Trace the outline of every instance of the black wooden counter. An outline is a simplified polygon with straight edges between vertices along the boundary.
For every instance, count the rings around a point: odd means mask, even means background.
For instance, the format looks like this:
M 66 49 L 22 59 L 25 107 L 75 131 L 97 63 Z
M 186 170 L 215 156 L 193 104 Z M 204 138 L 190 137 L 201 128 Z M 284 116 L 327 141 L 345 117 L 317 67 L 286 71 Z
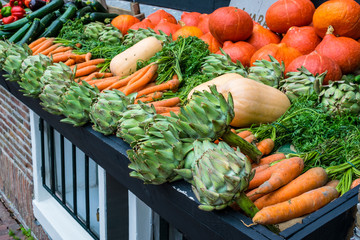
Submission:
M 51 125 L 65 137 L 95 161 L 122 185 L 133 193 L 163 218 L 184 234 L 187 239 L 254 239 L 258 240 L 267 239 L 344 239 L 353 221 L 353 209 L 357 202 L 357 194 L 358 188 L 353 189 L 341 197 L 319 210 L 305 218 L 302 224 L 297 224 L 283 231 L 278 236 L 264 227 L 259 225 L 248 227 L 241 223 L 251 224 L 251 220 L 240 213 L 229 209 L 221 211 L 206 212 L 198 209 L 198 205 L 192 192 L 189 184 L 184 181 L 180 181 L 170 184 L 156 185 L 146 185 L 140 180 L 130 177 L 126 152 L 129 146 L 119 138 L 112 136 L 105 136 L 93 130 L 90 125 L 75 128 L 68 124 L 60 122 L 61 117 L 50 114 L 42 109 L 39 104 L 39 100 L 23 96 L 17 83 L 5 81 L 1 73 L 0 78 L 0 84 L 18 99 Z

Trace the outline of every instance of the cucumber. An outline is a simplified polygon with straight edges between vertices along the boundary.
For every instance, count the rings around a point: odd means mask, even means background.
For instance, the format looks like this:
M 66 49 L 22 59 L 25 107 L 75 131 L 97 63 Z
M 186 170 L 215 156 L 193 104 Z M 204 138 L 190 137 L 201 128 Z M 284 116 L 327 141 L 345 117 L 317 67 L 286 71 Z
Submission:
M 111 20 L 118 16 L 118 14 L 110 13 L 94 12 L 93 13 L 87 14 L 86 15 L 87 20 L 91 22 L 97 21 L 102 22 L 103 22 L 107 19 L 109 19 Z
M 14 42 L 15 43 L 21 40 L 28 30 L 30 28 L 31 24 L 32 23 L 28 22 L 26 24 L 17 31 L 8 39 L 10 42 Z
M 101 3 L 96 0 L 90 0 L 86 2 L 88 5 L 92 7 L 92 8 L 95 12 L 99 12 L 108 13 L 108 11 Z
M 12 31 L 17 30 L 24 26 L 25 24 L 29 22 L 29 19 L 25 17 L 23 18 L 18 20 L 12 23 L 7 24 L 3 25 L 0 26 L 0 30 L 5 31 Z
M 31 26 L 23 37 L 17 44 L 21 45 L 25 43 L 29 43 L 33 41 L 35 38 L 39 29 L 40 23 L 40 19 L 36 19 L 38 18 L 34 19 L 32 24 L 31 25 Z
M 52 1 L 44 6 L 28 15 L 27 18 L 31 20 L 35 18 L 41 18 L 48 14 L 49 13 L 61 8 L 64 4 L 64 0 L 52 0 Z

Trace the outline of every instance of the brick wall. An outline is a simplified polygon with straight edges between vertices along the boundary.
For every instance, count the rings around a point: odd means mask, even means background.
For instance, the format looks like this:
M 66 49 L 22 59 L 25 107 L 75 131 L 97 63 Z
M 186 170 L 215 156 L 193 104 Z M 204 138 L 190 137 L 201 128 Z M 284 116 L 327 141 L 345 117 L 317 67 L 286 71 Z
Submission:
M 32 207 L 33 191 L 32 164 L 31 145 L 30 122 L 29 109 L 9 93 L 0 85 L 0 196 L 6 199 L 11 207 L 15 208 L 15 212 L 18 212 L 20 216 L 16 216 L 32 230 L 38 239 L 49 239 L 40 226 L 36 225 Z

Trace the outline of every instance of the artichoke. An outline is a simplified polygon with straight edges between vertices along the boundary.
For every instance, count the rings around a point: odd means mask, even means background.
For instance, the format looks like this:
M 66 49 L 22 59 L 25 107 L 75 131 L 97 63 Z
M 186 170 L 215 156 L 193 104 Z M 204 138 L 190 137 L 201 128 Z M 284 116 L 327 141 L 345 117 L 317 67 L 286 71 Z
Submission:
M 8 74 L 4 75 L 5 79 L 9 81 L 16 81 L 20 80 L 21 65 L 24 59 L 25 59 L 32 54 L 32 52 L 28 46 L 24 44 L 23 46 L 19 46 L 15 44 L 11 44 L 6 52 L 6 59 L 3 64 L 3 70 L 5 70 Z
M 155 37 L 159 40 L 163 42 L 169 42 L 173 40 L 163 32 L 161 30 L 159 35 L 154 30 L 150 28 L 146 29 L 141 28 L 137 30 L 129 29 L 127 34 L 126 34 L 124 38 L 123 45 L 130 46 L 131 46 L 144 39 L 151 36 Z
M 102 32 L 104 30 L 105 26 L 103 23 L 99 22 L 93 22 L 84 26 L 84 36 L 91 39 L 98 39 L 101 31 Z
M 250 67 L 249 70 L 248 78 L 249 78 L 267 85 L 277 88 L 279 88 L 281 84 L 281 80 L 285 79 L 284 78 L 285 65 L 282 62 L 281 64 L 273 57 L 269 55 L 270 59 L 270 61 L 264 60 L 257 60 L 254 62 L 254 66 Z
M 123 35 L 122 34 L 119 30 L 112 26 L 106 26 L 99 34 L 99 41 L 104 42 L 106 42 L 112 44 L 117 44 L 121 42 L 122 40 Z
M 106 135 L 112 134 L 117 130 L 117 126 L 122 114 L 126 109 L 129 104 L 133 104 L 135 99 L 135 94 L 130 94 L 129 96 L 125 96 L 125 94 L 120 91 L 116 90 L 107 90 L 100 93 L 98 97 L 91 107 L 89 116 L 91 120 L 94 124 L 93 129 Z
M 2 68 L 7 56 L 6 54 L 9 49 L 11 48 L 11 44 L 9 42 L 5 41 L 0 41 L 0 67 Z

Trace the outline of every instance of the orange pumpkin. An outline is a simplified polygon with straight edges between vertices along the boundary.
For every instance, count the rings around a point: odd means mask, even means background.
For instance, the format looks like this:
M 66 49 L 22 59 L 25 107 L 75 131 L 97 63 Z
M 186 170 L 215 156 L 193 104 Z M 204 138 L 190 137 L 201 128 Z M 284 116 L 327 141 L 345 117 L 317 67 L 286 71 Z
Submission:
M 149 19 L 146 18 L 140 22 L 134 24 L 129 28 L 135 30 L 141 29 L 139 28 L 145 29 L 149 28 L 154 29 L 155 26 L 153 25 Z
M 171 23 L 177 24 L 177 21 L 174 16 L 167 12 L 162 9 L 160 9 L 155 12 L 151 14 L 147 17 L 155 26 L 163 19 Z
M 212 13 L 210 14 L 209 23 L 209 29 L 212 35 L 221 43 L 227 41 L 238 42 L 236 41 L 246 40 L 251 34 L 253 30 L 253 21 L 248 13 L 242 10 L 235 7 L 223 7 L 217 9 Z
M 316 34 L 314 27 L 308 26 L 298 27 L 294 26 L 289 29 L 281 41 L 283 43 L 285 43 L 290 47 L 296 48 L 298 50 L 303 54 L 308 54 L 313 51 L 314 51 L 317 45 L 321 42 L 321 38 Z
M 181 36 L 185 38 L 191 36 L 201 37 L 203 34 L 201 30 L 197 27 L 193 26 L 186 26 L 182 27 L 174 33 L 172 37 L 174 41 L 176 40 Z
M 335 61 L 340 67 L 343 74 L 351 73 L 357 69 L 360 65 L 360 43 L 352 38 L 346 37 L 336 37 L 333 33 L 333 28 L 330 26 L 327 33 L 321 42 L 316 48 L 315 50 L 320 54 L 328 57 Z
M 318 7 L 315 12 L 313 18 L 313 25 L 317 33 L 320 37 L 324 37 L 326 33 L 327 29 L 329 25 L 333 26 L 335 35 L 340 36 L 350 37 L 356 39 L 360 38 L 360 5 L 356 1 L 350 0 L 331 0 L 325 2 Z
M 198 26 L 204 34 L 210 31 L 209 28 L 209 17 L 211 17 L 207 14 L 202 14 L 199 18 L 199 22 Z
M 133 25 L 136 23 L 137 23 L 141 21 L 137 18 L 131 15 L 120 15 L 116 17 L 111 21 L 111 23 L 112 25 L 121 31 L 123 35 L 127 34 L 128 29 Z
M 311 24 L 313 14 L 315 10 L 314 4 L 309 0 L 279 0 L 270 6 L 267 11 L 265 17 L 266 23 L 270 30 L 279 33 L 286 33 L 289 28 L 293 26 L 305 26 Z
M 184 24 L 183 26 L 198 26 L 200 18 L 199 20 L 199 18 L 201 15 L 201 13 L 197 12 L 183 12 L 181 16 L 180 22 Z
M 303 66 L 313 74 L 321 74 L 326 71 L 327 71 L 326 75 L 323 81 L 323 84 L 326 85 L 328 84 L 329 80 L 334 81 L 340 80 L 342 76 L 342 73 L 339 65 L 335 61 L 328 57 L 320 55 L 317 51 L 314 51 L 309 54 L 301 56 L 293 60 L 285 69 L 285 73 L 290 72 L 297 72 L 300 67 Z
M 165 34 L 169 36 L 170 34 L 174 34 L 175 32 L 181 28 L 182 27 L 178 24 L 171 23 L 167 21 L 164 19 L 162 19 L 156 26 L 154 29 L 157 34 L 159 34 L 159 30 L 160 30 L 165 33 Z
M 254 46 L 257 50 L 266 45 L 272 43 L 280 43 L 280 37 L 276 34 L 268 29 L 267 29 L 263 27 L 258 23 L 254 21 L 253 31 L 250 37 L 247 41 L 249 43 Z
M 205 34 L 200 37 L 203 41 L 209 45 L 209 47 L 208 48 L 211 53 L 216 53 L 222 45 L 212 36 L 210 32 L 209 32 Z
M 290 47 L 289 47 L 284 43 L 280 43 L 278 44 L 270 44 L 266 45 L 258 50 L 254 53 L 251 59 L 251 66 L 257 60 L 259 60 L 264 59 L 269 61 L 270 60 L 269 55 L 273 56 L 276 60 L 280 62 L 284 62 L 285 67 L 289 65 L 294 59 L 302 55 L 297 49 Z
M 239 41 L 235 43 L 230 42 L 232 41 L 228 41 L 224 43 L 223 48 L 224 52 L 228 54 L 233 62 L 235 63 L 239 60 L 241 62 L 243 66 L 248 67 L 250 66 L 250 62 L 251 58 L 256 51 L 255 47 L 248 43 L 244 41 Z M 221 51 L 218 51 L 217 54 L 222 54 Z

